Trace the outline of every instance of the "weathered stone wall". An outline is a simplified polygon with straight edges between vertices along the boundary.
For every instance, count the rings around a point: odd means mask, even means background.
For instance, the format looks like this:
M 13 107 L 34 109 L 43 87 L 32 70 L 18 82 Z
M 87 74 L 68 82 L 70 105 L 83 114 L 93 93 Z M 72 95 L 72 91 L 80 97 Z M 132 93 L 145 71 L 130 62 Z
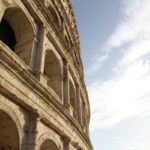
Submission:
M 0 150 L 50 150 L 93 150 L 89 139 L 88 128 L 90 115 L 88 98 L 83 79 L 82 63 L 80 57 L 79 40 L 74 18 L 71 9 L 70 1 L 62 1 L 58 2 L 51 0 L 0 0 L 0 21 L 4 20 L 4 24 L 0 23 L 0 31 L 6 30 L 5 34 L 0 33 L 0 103 L 0 131 L 2 131 L 0 135 Z M 4 35 L 11 36 L 13 33 L 15 40 L 14 45 L 11 45 L 11 39 L 6 39 Z

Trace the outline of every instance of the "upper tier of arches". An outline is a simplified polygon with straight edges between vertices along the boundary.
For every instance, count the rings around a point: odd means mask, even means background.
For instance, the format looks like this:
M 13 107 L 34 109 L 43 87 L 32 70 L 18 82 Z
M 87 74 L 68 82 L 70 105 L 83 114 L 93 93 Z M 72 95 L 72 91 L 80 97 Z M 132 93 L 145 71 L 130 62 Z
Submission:
M 47 36 L 48 32 L 45 28 L 43 22 L 37 23 L 30 15 L 27 9 L 23 9 L 18 6 L 13 7 L 6 7 L 2 16 L 0 19 L 0 39 L 9 51 L 13 51 L 13 55 L 18 56 L 18 59 L 28 66 L 36 77 L 39 75 L 38 80 L 54 95 L 56 95 L 56 100 L 61 104 L 65 106 L 70 114 L 76 121 L 81 126 L 85 128 L 85 133 L 89 129 L 87 128 L 88 124 L 89 116 L 89 106 L 88 101 L 81 82 L 82 82 L 76 73 L 78 73 L 74 67 L 74 63 L 70 57 L 66 57 L 63 51 L 59 49 L 56 45 L 53 44 L 54 39 L 51 39 Z M 53 20 L 59 27 L 62 25 L 61 20 L 58 13 L 55 14 L 56 9 L 52 9 L 49 5 L 48 9 L 54 10 L 50 14 L 54 20 Z M 85 120 L 83 124 L 83 120 Z

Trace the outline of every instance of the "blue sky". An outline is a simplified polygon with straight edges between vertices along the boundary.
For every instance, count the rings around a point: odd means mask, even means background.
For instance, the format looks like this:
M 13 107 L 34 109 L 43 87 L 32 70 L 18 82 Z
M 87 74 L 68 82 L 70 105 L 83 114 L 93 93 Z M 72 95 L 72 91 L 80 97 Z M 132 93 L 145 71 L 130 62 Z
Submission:
M 91 108 L 91 112 L 90 133 L 93 146 L 95 150 L 146 150 L 150 150 L 150 0 L 82 0 L 72 0 L 73 5 L 80 35 L 81 50 L 84 67 L 85 79 L 88 91 Z

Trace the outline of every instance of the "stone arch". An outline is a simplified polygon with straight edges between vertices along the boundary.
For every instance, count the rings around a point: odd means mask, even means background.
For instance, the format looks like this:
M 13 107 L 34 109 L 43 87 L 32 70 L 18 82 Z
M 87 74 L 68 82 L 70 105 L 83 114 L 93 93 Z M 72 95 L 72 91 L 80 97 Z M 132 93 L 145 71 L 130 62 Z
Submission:
M 48 83 L 48 86 L 52 88 L 58 96 L 62 99 L 62 91 L 63 87 L 62 72 L 63 67 L 62 65 L 62 61 L 60 55 L 55 51 L 51 50 L 47 50 L 46 53 L 45 58 L 44 73 L 48 78 L 47 85 Z
M 52 140 L 47 139 L 45 142 L 44 140 L 44 142 L 41 146 L 40 150 L 58 150 L 57 146 L 56 145 Z
M 48 10 L 49 17 L 54 25 L 57 27 L 61 27 L 62 24 L 60 15 L 59 14 L 56 9 L 57 8 L 53 8 L 55 7 L 50 4 L 47 8 Z
M 5 21 L 5 25 L 7 22 L 7 24 L 12 30 L 13 31 L 15 44 L 12 45 L 14 46 L 11 46 L 4 41 L 4 43 L 18 55 L 26 64 L 30 66 L 32 53 L 33 44 L 35 35 L 35 31 L 33 27 L 33 24 L 31 23 L 31 19 L 29 19 L 22 9 L 18 7 L 9 7 L 5 10 L 1 24 L 2 23 Z
M 66 42 L 66 43 L 68 47 L 69 49 L 70 47 L 69 51 L 71 51 L 71 43 L 69 38 L 66 33 L 65 36 L 64 35 Z
M 70 52 L 72 53 L 73 52 L 73 48 L 72 50 L 73 46 L 72 39 L 71 38 L 68 30 L 66 26 L 65 25 L 65 29 L 64 36 L 65 40 Z
M 60 144 L 59 141 L 58 141 L 56 136 L 52 134 L 45 132 L 47 133 L 42 134 L 39 138 L 38 141 L 38 145 L 37 150 L 59 150 L 61 146 L 61 142 Z
M 21 125 L 16 114 L 15 113 L 10 107 L 4 104 L 5 105 L 1 104 L 3 105 L 0 105 L 0 132 L 1 130 L 0 137 L 0 149 L 6 150 L 4 149 L 10 149 L 10 150 L 12 149 L 19 150 L 21 146 L 21 141 L 22 137 L 21 139 L 22 130 Z

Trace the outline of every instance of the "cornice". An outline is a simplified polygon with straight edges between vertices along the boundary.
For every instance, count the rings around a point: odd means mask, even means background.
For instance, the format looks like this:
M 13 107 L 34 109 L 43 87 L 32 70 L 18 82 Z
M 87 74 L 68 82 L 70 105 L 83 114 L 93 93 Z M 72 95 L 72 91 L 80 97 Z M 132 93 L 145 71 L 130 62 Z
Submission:
M 77 27 L 76 21 L 73 11 L 72 7 L 73 8 L 70 0 L 61 0 L 63 5 L 66 6 L 65 9 L 68 16 L 71 16 L 69 17 L 68 17 L 70 21 L 72 27 L 75 32 L 75 38 L 76 36 L 78 47 L 80 45 L 79 34 Z

